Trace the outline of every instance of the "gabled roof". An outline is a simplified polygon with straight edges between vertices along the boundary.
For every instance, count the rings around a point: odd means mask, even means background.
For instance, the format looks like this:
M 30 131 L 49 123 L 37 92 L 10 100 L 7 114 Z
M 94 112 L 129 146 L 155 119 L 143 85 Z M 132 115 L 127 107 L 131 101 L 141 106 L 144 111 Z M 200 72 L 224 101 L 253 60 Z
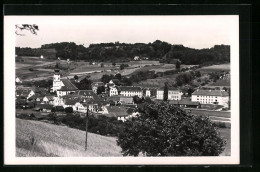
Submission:
M 77 95 L 86 97 L 90 97 L 91 96 L 95 99 L 99 99 L 99 97 L 91 90 L 76 90 L 78 91 L 74 91 L 76 92 L 71 95 Z
M 118 89 L 120 91 L 130 91 L 141 92 L 142 91 L 141 87 L 127 86 L 119 86 Z
M 180 90 L 174 87 L 168 87 L 168 91 L 180 91 Z M 160 91 L 164 91 L 164 87 L 160 87 L 162 88 L 156 89 Z
M 107 101 L 108 100 L 117 101 L 120 101 L 120 96 L 115 95 L 115 96 L 108 97 Z
M 228 93 L 224 91 L 218 90 L 197 90 L 193 92 L 192 95 L 196 95 L 209 96 L 228 96 Z
M 75 86 L 75 85 L 71 83 L 69 79 L 61 79 L 62 83 L 63 81 L 64 86 L 60 87 L 62 88 L 57 91 L 75 91 L 79 89 Z
M 125 107 L 121 106 L 109 106 L 107 107 L 106 107 L 108 111 L 109 115 L 107 116 L 115 117 L 119 117 L 128 116 L 127 109 Z
M 78 102 L 80 101 L 77 99 L 67 99 L 64 101 L 65 105 L 74 105 Z

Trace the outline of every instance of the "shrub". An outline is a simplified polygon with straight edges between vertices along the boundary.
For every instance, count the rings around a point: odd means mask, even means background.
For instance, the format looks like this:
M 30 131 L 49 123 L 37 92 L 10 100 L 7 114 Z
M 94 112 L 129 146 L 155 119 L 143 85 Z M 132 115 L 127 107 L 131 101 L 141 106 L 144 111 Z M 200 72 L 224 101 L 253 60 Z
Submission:
M 117 142 L 119 146 L 121 146 L 123 155 L 138 156 L 140 152 L 147 156 L 218 156 L 224 149 L 225 143 L 216 131 L 216 128 L 209 119 L 205 117 L 188 114 L 181 108 L 163 102 L 161 103 L 147 104 L 139 108 L 140 115 L 132 120 L 128 120 L 124 123 L 122 132 L 120 132 Z
M 66 113 L 73 113 L 73 108 L 71 107 L 66 107 L 65 110 Z

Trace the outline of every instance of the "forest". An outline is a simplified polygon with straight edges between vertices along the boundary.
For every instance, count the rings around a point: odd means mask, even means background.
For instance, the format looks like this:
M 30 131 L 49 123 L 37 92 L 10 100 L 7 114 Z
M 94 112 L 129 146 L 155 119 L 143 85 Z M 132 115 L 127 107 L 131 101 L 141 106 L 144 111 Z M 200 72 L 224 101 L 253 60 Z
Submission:
M 46 44 L 43 45 L 39 48 L 26 48 L 16 47 L 16 55 L 21 56 L 38 56 L 45 55 L 45 57 L 51 59 L 60 57 L 60 59 L 81 60 L 89 61 L 106 62 L 127 62 L 133 60 L 134 57 L 137 56 L 141 59 L 157 60 L 164 63 L 175 63 L 178 58 L 182 63 L 187 65 L 192 64 L 215 63 L 225 63 L 230 61 L 230 45 L 216 45 L 212 48 L 198 49 L 189 48 L 182 45 L 174 45 L 158 40 L 157 40 L 152 43 L 144 44 L 146 43 L 137 43 L 133 44 L 114 42 L 116 43 L 110 43 L 90 44 L 88 48 L 82 45 L 78 45 L 73 42 L 66 42 Z

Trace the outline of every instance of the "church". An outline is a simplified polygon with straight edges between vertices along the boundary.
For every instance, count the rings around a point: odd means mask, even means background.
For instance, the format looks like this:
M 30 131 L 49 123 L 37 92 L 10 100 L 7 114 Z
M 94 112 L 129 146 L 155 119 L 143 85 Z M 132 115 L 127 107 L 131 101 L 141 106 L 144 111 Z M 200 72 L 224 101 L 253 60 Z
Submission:
M 79 89 L 72 83 L 71 83 L 69 79 L 61 79 L 60 76 L 60 71 L 59 69 L 55 69 L 54 72 L 55 72 L 53 78 L 53 86 L 51 90 L 53 92 L 57 91 L 57 96 L 59 97 L 67 95 L 73 93 Z

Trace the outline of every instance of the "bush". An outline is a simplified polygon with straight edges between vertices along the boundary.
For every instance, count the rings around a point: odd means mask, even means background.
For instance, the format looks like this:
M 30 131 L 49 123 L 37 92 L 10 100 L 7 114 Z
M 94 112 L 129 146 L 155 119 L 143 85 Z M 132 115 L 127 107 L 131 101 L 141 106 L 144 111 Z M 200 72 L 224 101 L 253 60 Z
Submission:
M 188 114 L 181 108 L 163 102 L 161 103 L 147 104 L 139 108 L 140 115 L 132 120 L 128 120 L 124 123 L 122 132 L 120 134 L 117 141 L 118 145 L 121 146 L 123 155 L 138 156 L 140 152 L 147 156 L 218 156 L 224 149 L 225 143 L 216 131 L 216 128 L 209 119 L 205 117 Z
M 34 71 L 34 69 L 33 68 L 29 68 L 29 71 Z
M 65 110 L 66 113 L 73 113 L 73 108 L 71 107 L 66 107 Z

